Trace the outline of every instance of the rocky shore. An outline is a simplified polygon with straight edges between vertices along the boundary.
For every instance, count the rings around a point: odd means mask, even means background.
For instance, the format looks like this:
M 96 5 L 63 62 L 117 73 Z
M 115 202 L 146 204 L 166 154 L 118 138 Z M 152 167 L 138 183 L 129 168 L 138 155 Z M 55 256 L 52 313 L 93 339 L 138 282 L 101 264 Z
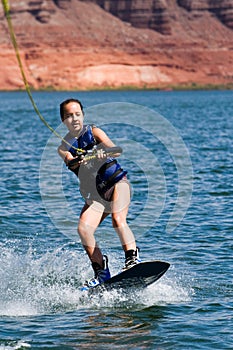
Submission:
M 142 1 L 136 0 L 128 1 L 132 5 L 127 7 L 127 1 L 106 0 L 81 1 L 75 0 L 59 0 L 15 1 L 11 0 L 11 16 L 26 76 L 32 89 L 78 90 L 116 88 L 149 88 L 168 89 L 176 87 L 220 86 L 233 87 L 233 0 L 214 1 L 208 0 L 163 0 L 145 1 L 142 9 Z M 18 90 L 24 86 L 10 38 L 6 20 L 4 16 L 3 9 L 0 4 L 0 90 Z

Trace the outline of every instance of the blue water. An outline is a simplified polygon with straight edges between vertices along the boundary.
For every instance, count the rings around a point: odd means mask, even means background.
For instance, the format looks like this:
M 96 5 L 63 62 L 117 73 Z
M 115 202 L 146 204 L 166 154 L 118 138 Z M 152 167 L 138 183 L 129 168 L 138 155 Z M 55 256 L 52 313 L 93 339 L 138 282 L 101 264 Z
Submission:
M 233 95 L 231 91 L 185 92 L 126 91 L 122 92 L 68 92 L 34 93 L 33 96 L 40 111 L 53 128 L 64 136 L 65 130 L 59 121 L 59 103 L 70 96 L 81 98 L 86 110 L 86 120 L 101 126 L 124 150 L 120 164 L 128 170 L 132 188 L 132 200 L 128 221 L 135 233 L 143 260 L 158 259 L 170 262 L 172 267 L 159 281 L 143 291 L 124 293 L 120 291 L 106 292 L 101 297 L 97 295 L 91 298 L 79 291 L 79 287 L 85 279 L 92 276 L 91 268 L 76 233 L 77 218 L 83 203 L 79 194 L 76 178 L 66 170 L 55 151 L 60 142 L 44 125 L 34 111 L 25 93 L 0 93 L 1 134 L 0 139 L 1 152 L 0 271 L 0 349 L 161 349 L 233 349 L 233 291 L 232 240 L 233 222 L 232 215 L 233 193 Z M 97 240 L 109 258 L 112 273 L 118 272 L 124 264 L 123 254 L 117 237 L 108 219 L 96 233 Z

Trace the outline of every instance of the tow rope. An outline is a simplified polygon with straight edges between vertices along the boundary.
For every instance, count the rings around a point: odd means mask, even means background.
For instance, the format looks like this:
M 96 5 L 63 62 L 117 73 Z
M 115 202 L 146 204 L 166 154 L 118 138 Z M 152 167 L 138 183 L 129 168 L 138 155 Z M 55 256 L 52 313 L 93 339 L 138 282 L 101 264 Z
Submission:
M 8 27 L 11 39 L 15 52 L 18 64 L 24 84 L 25 88 L 26 91 L 36 114 L 38 115 L 40 119 L 48 129 L 60 139 L 78 152 L 83 152 L 83 150 L 75 147 L 73 146 L 68 142 L 54 129 L 50 125 L 45 119 L 40 112 L 33 98 L 24 70 L 22 62 L 20 55 L 18 46 L 10 14 L 10 6 L 8 0 L 1 0 L 3 6 L 4 12 L 8 25 Z

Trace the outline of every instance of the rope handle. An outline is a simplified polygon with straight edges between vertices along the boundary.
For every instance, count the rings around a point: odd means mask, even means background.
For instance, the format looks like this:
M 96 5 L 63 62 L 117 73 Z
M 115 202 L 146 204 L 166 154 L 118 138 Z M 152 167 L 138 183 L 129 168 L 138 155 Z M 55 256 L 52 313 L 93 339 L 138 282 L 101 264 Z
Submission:
M 96 159 L 98 156 L 98 151 L 99 149 L 95 146 L 93 149 L 85 151 L 84 149 L 82 154 L 80 153 L 79 152 L 78 156 L 68 162 L 68 167 L 71 168 L 76 165 L 80 165 L 81 164 L 77 164 L 82 160 L 87 161 L 94 159 Z M 123 152 L 122 148 L 118 146 L 114 146 L 114 147 L 107 148 L 103 148 L 103 151 L 107 156 L 111 156 L 117 153 L 121 153 Z M 84 153 L 84 152 L 85 152 L 85 156 Z

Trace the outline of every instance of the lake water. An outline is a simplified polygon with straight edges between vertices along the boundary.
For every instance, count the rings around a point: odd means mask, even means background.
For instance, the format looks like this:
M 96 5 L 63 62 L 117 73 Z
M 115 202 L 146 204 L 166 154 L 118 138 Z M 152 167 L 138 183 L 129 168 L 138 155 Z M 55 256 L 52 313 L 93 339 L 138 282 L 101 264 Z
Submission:
M 171 268 L 159 281 L 143 291 L 128 292 L 114 291 L 91 297 L 78 290 L 84 280 L 92 276 L 91 268 L 76 233 L 77 218 L 83 203 L 80 197 L 76 177 L 67 171 L 55 151 L 60 142 L 41 121 L 33 109 L 25 92 L 0 93 L 1 132 L 0 139 L 1 150 L 0 275 L 0 349 L 128 349 L 233 349 L 233 287 L 232 242 L 233 220 L 232 214 L 233 194 L 233 95 L 231 91 L 160 92 L 152 91 L 118 92 L 54 92 L 34 93 L 33 97 L 42 115 L 62 136 L 66 132 L 59 120 L 59 103 L 69 97 L 80 98 L 85 107 L 87 122 L 101 126 L 117 144 L 122 146 L 124 151 L 120 159 L 121 165 L 127 169 L 132 188 L 132 201 L 128 218 L 129 224 L 135 233 L 142 260 L 158 259 L 170 262 Z M 95 234 L 99 244 L 108 256 L 112 274 L 117 273 L 124 264 L 123 251 L 108 218 Z

